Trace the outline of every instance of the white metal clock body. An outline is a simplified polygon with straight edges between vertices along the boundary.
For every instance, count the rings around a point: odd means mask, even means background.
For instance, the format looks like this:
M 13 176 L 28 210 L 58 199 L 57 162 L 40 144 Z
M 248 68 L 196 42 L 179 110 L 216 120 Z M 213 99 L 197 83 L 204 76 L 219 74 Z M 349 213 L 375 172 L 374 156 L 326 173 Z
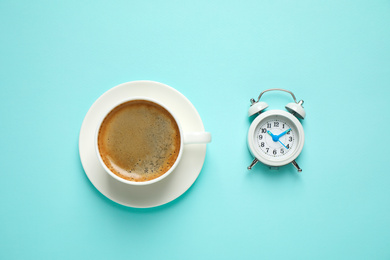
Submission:
M 248 137 L 248 144 L 251 154 L 259 161 L 269 166 L 278 167 L 288 164 L 295 160 L 301 152 L 304 144 L 304 131 L 302 126 L 298 119 L 290 113 L 282 110 L 272 110 L 262 113 L 256 117 L 249 128 Z
M 293 93 L 284 89 L 269 89 L 262 92 L 259 96 L 257 100 L 251 99 L 251 105 L 248 112 L 249 117 L 257 115 L 249 128 L 248 137 L 248 146 L 251 153 L 255 158 L 248 168 L 250 170 L 259 161 L 271 167 L 277 167 L 292 163 L 296 169 L 300 172 L 302 171 L 295 160 L 301 152 L 304 144 L 304 133 L 302 125 L 297 118 L 305 119 L 306 113 L 302 105 L 304 100 L 297 101 Z M 294 103 L 288 103 L 285 107 L 288 112 L 281 110 L 272 110 L 263 112 L 268 106 L 268 104 L 260 100 L 263 94 L 269 91 L 281 91 L 289 93 L 294 98 Z

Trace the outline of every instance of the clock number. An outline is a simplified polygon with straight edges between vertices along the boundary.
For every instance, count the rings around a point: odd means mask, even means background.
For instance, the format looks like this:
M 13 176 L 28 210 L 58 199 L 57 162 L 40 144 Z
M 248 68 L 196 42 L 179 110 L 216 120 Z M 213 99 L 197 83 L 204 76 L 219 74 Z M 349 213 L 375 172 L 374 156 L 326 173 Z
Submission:
M 266 152 L 268 153 L 269 152 L 269 148 L 266 148 Z
M 267 132 L 266 128 L 262 128 L 261 131 L 261 133 L 266 133 Z
M 290 142 L 294 139 L 290 136 L 289 139 Z
M 271 128 L 271 123 L 267 123 L 267 128 Z
M 285 128 L 285 124 L 282 124 L 282 128 L 284 129 Z
M 284 150 L 283 147 L 280 151 L 281 154 L 284 154 Z
M 291 135 L 290 134 L 291 131 L 288 131 L 287 134 L 287 135 Z
M 265 146 L 264 142 L 261 142 L 261 145 L 259 146 L 264 147 Z
M 274 156 L 275 155 L 277 154 L 277 150 L 275 148 L 273 151 Z
M 279 122 L 274 122 L 274 127 L 279 127 Z
M 290 145 L 288 144 L 286 146 L 288 150 L 290 147 Z

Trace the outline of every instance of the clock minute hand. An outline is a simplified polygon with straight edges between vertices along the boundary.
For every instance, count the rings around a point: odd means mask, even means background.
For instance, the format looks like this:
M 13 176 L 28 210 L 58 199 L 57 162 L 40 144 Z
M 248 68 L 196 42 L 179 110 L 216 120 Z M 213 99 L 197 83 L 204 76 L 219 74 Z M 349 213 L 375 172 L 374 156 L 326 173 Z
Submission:
M 278 138 L 278 139 L 282 136 L 286 134 L 290 131 L 291 131 L 291 128 L 289 128 L 289 129 L 283 132 L 277 136 Z

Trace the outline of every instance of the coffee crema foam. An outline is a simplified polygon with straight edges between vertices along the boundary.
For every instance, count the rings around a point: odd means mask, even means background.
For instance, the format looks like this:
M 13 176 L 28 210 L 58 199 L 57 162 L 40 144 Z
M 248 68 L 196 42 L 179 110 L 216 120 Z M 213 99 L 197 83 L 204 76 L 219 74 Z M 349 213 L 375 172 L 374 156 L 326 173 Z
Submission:
M 114 108 L 104 119 L 99 130 L 98 137 L 98 148 L 102 159 L 105 164 L 113 173 L 122 178 L 128 180 L 138 182 L 148 181 L 156 178 L 167 172 L 174 164 L 179 154 L 181 142 L 180 137 L 180 132 L 176 121 L 168 111 L 162 107 L 152 102 L 144 100 L 133 100 L 124 103 Z

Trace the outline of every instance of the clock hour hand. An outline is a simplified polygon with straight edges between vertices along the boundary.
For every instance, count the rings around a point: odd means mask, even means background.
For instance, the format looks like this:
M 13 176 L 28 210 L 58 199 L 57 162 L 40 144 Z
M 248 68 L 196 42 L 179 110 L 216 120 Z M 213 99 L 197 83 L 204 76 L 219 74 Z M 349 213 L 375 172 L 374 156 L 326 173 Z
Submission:
M 278 136 L 273 134 L 268 130 L 267 133 L 271 136 L 273 141 L 275 142 L 279 141 L 279 137 Z
M 291 128 L 288 129 L 277 136 L 278 138 L 278 139 L 289 132 L 290 130 L 291 132 Z

